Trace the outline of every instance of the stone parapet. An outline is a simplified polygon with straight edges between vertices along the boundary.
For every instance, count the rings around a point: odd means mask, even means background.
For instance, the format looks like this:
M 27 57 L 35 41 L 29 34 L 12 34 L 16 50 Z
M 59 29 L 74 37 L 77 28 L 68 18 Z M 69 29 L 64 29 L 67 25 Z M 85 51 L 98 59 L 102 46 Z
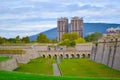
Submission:
M 92 44 L 80 44 L 75 46 L 75 51 L 91 51 L 92 49 Z

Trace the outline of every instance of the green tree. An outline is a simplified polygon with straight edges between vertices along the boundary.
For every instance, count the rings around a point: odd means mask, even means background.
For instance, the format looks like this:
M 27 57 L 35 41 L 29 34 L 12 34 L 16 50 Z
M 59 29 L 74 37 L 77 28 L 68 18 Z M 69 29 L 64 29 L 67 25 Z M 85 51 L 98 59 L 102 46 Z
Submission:
M 85 36 L 86 41 L 91 42 L 92 42 L 96 41 L 102 37 L 102 33 L 96 32 L 92 34 L 87 36 L 86 38 Z
M 62 36 L 62 40 L 60 44 L 61 45 L 72 46 L 72 47 L 76 45 L 76 41 L 77 43 L 81 42 L 81 39 L 78 33 L 76 32 L 71 32 L 69 33 L 64 33 Z M 84 42 L 83 38 L 82 41 L 83 42 Z M 80 39 L 79 40 L 79 38 L 80 38 Z
M 73 41 L 78 38 L 79 38 L 79 34 L 76 32 L 71 32 L 69 33 L 64 33 L 62 36 L 62 41 L 66 40 L 64 39 L 70 39 L 68 40 Z
M 64 46 L 70 46 L 74 47 L 76 45 L 75 41 L 71 41 L 68 39 L 66 39 L 62 41 L 58 44 Z
M 79 38 L 80 37 L 78 33 L 76 32 L 72 32 L 68 34 L 70 34 L 70 40 L 74 41 L 74 40 Z
M 0 44 L 4 44 L 6 41 L 7 43 L 7 39 L 3 37 L 0 37 Z
M 77 39 L 74 41 L 77 43 L 85 43 L 86 41 L 82 38 L 81 37 Z
M 76 44 L 76 42 L 74 41 L 70 41 L 69 46 L 70 46 L 74 47 Z
M 17 37 L 14 39 L 16 39 L 16 43 L 21 43 L 21 40 L 19 36 L 15 36 Z
M 8 42 L 12 43 L 16 43 L 16 39 L 14 38 L 10 38 L 9 37 Z
M 58 44 L 61 45 L 66 46 L 70 46 L 70 40 L 68 39 L 66 39 L 62 41 Z
M 1 36 L 0 38 L 0 44 L 4 43 L 3 42 L 3 40 Z
M 49 43 L 57 43 L 57 40 L 55 39 L 51 39 L 53 40 L 49 40 Z
M 38 35 L 40 36 L 37 37 L 37 42 L 40 43 L 48 43 L 49 41 L 49 40 L 45 34 L 42 33 Z
M 62 36 L 62 41 L 66 40 L 64 39 L 69 39 L 69 34 L 68 33 L 64 33 Z
M 23 43 L 30 43 L 30 40 L 28 36 L 27 36 L 25 37 L 24 37 L 21 39 Z

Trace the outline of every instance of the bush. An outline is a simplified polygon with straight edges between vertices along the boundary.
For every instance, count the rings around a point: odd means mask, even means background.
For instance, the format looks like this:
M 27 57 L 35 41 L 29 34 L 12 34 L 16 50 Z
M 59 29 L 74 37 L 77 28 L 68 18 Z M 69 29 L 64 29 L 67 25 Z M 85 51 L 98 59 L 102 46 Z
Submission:
M 66 46 L 70 46 L 74 47 L 76 45 L 75 41 L 71 41 L 68 39 L 67 39 L 63 40 L 63 41 L 59 43 L 59 45 Z
M 66 39 L 62 41 L 58 44 L 60 45 L 67 46 L 69 46 L 70 40 L 68 39 Z
M 75 41 L 71 41 L 70 44 L 71 47 L 74 47 L 76 45 Z
M 82 38 L 81 37 L 77 39 L 74 41 L 77 43 L 85 43 L 86 41 Z
M 91 42 L 98 41 L 101 37 L 102 39 L 102 33 L 96 32 L 92 34 L 85 37 L 86 41 Z

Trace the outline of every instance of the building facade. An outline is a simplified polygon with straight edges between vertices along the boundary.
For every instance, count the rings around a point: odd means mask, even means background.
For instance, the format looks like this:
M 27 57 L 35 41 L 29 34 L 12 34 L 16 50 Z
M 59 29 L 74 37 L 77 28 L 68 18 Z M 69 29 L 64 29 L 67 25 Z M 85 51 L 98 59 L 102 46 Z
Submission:
M 83 38 L 83 18 L 75 17 L 74 17 L 71 19 L 70 32 L 77 32 L 81 38 L 82 36 Z
M 57 21 L 57 29 L 58 35 L 57 40 L 60 41 L 62 40 L 62 36 L 63 34 L 68 32 L 68 20 L 65 16 L 64 18 L 59 18 Z
M 109 36 L 113 36 L 119 34 L 120 34 L 120 27 L 116 27 L 118 28 L 108 28 L 106 31 L 106 35 Z
M 64 33 L 68 33 L 68 18 L 64 17 L 65 18 L 59 18 L 57 21 L 57 31 L 58 35 L 57 33 L 58 37 L 57 35 L 57 41 L 61 41 L 62 40 L 62 36 Z M 83 18 L 75 17 L 74 16 L 71 20 L 70 27 L 70 32 L 77 32 L 81 38 L 82 36 L 83 38 Z

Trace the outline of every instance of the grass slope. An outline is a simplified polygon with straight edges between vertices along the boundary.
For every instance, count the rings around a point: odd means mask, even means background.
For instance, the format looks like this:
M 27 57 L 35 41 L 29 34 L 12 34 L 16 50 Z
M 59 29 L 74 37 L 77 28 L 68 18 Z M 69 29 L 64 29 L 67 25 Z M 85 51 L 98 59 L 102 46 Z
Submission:
M 20 64 L 20 67 L 15 70 L 16 71 L 23 72 L 27 72 L 31 73 L 40 74 L 52 75 L 53 73 L 53 69 L 52 64 L 56 61 L 54 59 L 44 58 L 39 58 L 31 60 L 28 64 Z
M 11 59 L 8 57 L 0 57 L 0 62 L 5 61 Z
M 120 79 L 111 78 L 113 79 L 107 78 L 81 78 L 67 77 L 61 77 L 51 76 L 39 75 L 31 74 L 16 72 L 12 72 L 4 71 L 0 71 L 0 80 L 118 80 Z
M 120 71 L 114 70 L 102 64 L 97 63 L 90 60 L 86 58 L 81 58 L 83 59 L 63 59 L 60 64 L 60 67 L 62 71 L 64 77 L 65 76 L 71 76 L 86 77 L 103 77 L 116 78 L 116 77 L 120 78 Z

